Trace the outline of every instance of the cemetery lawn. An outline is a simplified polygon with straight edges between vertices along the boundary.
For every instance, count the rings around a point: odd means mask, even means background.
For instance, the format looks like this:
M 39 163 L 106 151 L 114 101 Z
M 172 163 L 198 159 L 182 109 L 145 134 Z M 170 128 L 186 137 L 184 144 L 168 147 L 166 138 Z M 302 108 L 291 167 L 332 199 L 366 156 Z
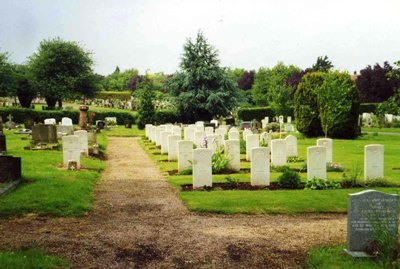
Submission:
M 191 211 L 230 214 L 257 214 L 261 213 L 278 214 L 319 213 L 347 213 L 347 206 L 348 194 L 365 190 L 361 188 L 354 188 L 350 189 L 324 190 L 259 190 L 255 191 L 235 190 L 221 190 L 180 192 L 180 197 Z M 333 161 L 343 166 L 344 172 L 327 172 L 328 180 L 342 181 L 345 175 L 356 175 L 361 182 L 363 178 L 363 166 L 364 146 L 370 144 L 384 144 L 384 165 L 385 181 L 393 186 L 389 187 L 379 186 L 368 188 L 390 193 L 400 193 L 400 153 L 400 136 L 392 135 L 379 135 L 367 134 L 355 140 L 333 140 Z M 192 184 L 192 175 L 177 175 L 177 162 L 167 162 L 167 155 L 161 155 L 160 150 L 147 140 L 140 140 L 139 142 L 151 158 L 165 175 L 169 183 L 180 191 L 183 184 Z M 249 171 L 250 163 L 241 161 L 241 172 L 229 175 L 240 182 L 250 182 L 250 176 Z M 298 149 L 299 157 L 305 160 L 307 147 L 316 144 L 316 139 L 298 137 Z M 229 174 L 213 175 L 213 183 L 227 182 L 226 178 Z M 276 182 L 281 173 L 271 168 L 271 182 Z M 293 168 L 301 168 L 304 161 L 287 164 Z M 306 182 L 307 173 L 300 173 L 302 181 Z M 245 154 L 241 154 L 241 159 L 245 158 Z
M 4 196 L 0 197 L 0 217 L 15 216 L 31 213 L 41 215 L 64 216 L 82 216 L 92 208 L 93 195 L 92 192 L 101 172 L 104 168 L 104 163 L 98 159 L 86 157 L 81 158 L 82 169 L 79 171 L 69 171 L 62 167 L 62 150 L 24 150 L 23 147 L 29 145 L 29 140 L 20 140 L 26 135 L 17 135 L 10 131 L 5 131 L 7 142 L 7 152 L 11 155 L 21 157 L 22 167 L 22 183 L 14 190 Z M 101 148 L 105 147 L 106 138 L 104 134 L 99 134 L 98 139 Z
M 355 269 L 377 269 L 383 267 L 376 260 L 370 259 L 354 259 L 348 255 L 343 253 L 344 245 L 339 246 L 331 247 L 318 247 L 311 249 L 308 253 L 305 264 L 305 268 L 310 269 L 318 269 L 322 268 L 327 269 L 350 268 Z
M 372 128 L 363 127 L 362 129 L 363 133 L 364 131 L 367 132 L 375 132 L 379 133 L 377 132 L 386 133 L 399 133 L 400 135 L 400 128 L 386 128 L 370 127 Z
M 35 269 L 39 268 L 44 269 L 51 269 L 69 268 L 68 262 L 62 259 L 55 257 L 44 252 L 40 250 L 34 249 L 28 249 L 30 250 L 12 251 L 6 251 L 0 252 L 0 262 L 1 268 L 7 269 L 5 268 L 31 269 Z
M 132 124 L 132 128 L 125 128 L 125 126 L 120 126 L 122 125 L 116 126 L 112 126 L 111 125 L 110 130 L 102 130 L 103 133 L 108 136 L 123 137 L 139 137 L 144 135 L 145 133 L 145 131 L 143 130 L 139 130 L 135 124 Z

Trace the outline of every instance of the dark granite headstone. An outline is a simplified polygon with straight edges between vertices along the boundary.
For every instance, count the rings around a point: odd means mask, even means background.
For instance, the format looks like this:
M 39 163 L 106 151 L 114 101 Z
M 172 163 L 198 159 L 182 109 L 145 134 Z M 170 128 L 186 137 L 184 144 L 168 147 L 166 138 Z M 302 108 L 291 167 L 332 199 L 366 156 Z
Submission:
M 28 118 L 24 120 L 24 123 L 25 129 L 33 130 L 32 129 L 34 125 L 34 121 L 30 118 Z
M 96 121 L 96 128 L 102 130 L 100 129 L 104 129 L 106 125 L 106 122 L 101 120 L 97 120 L 99 121 Z
M 132 124 L 131 121 L 126 121 L 125 124 L 125 128 L 132 128 Z
M 53 125 L 37 124 L 33 126 L 32 133 L 32 140 L 36 143 L 56 143 L 58 142 L 57 137 L 57 129 L 55 125 Z
M 8 180 L 16 180 L 20 178 L 21 176 L 21 159 L 20 157 L 6 156 L 0 156 L 0 182 L 4 182 Z
M 1 132 L 0 133 L 0 153 L 5 153 L 6 151 L 6 139 L 5 135 Z
M 368 257 L 368 251 L 374 244 L 376 231 L 380 229 L 385 229 L 393 236 L 397 238 L 398 216 L 398 211 L 399 195 L 393 194 L 388 194 L 373 190 L 367 190 L 349 195 L 347 228 L 347 249 L 344 251 L 354 257 Z

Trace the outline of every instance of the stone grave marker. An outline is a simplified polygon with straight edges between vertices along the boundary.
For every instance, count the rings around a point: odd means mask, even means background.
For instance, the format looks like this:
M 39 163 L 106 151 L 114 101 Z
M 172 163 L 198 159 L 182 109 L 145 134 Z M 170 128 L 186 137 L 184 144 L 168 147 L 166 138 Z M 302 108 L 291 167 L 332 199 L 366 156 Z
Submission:
M 332 139 L 328 138 L 322 138 L 317 140 L 317 146 L 322 146 L 326 147 L 327 151 L 326 152 L 326 161 L 327 163 L 331 163 L 332 161 L 332 146 L 333 142 Z
M 11 114 L 9 114 L 8 118 L 7 116 L 8 120 L 5 124 L 5 125 L 7 129 L 14 129 L 16 125 L 15 122 L 12 121 L 13 118 Z
M 347 234 L 347 246 L 345 252 L 354 257 L 370 257 L 369 253 L 367 252 L 374 244 L 375 238 L 375 232 L 379 229 L 384 229 L 392 236 L 397 238 L 398 229 L 399 195 L 395 194 L 388 194 L 373 190 L 367 190 L 356 193 L 349 194 L 348 203 Z
M 286 143 L 287 153 L 287 157 L 297 157 L 298 155 L 297 139 L 296 137 L 292 135 L 288 135 L 285 139 Z
M 365 180 L 383 178 L 384 176 L 384 146 L 379 144 L 372 144 L 370 145 L 366 145 L 364 148 L 364 178 Z
M 286 145 L 286 141 L 283 139 L 273 139 L 275 140 L 271 140 L 271 164 L 274 166 L 281 166 L 286 165 L 287 160 Z
M 47 118 L 49 119 L 45 119 L 44 122 L 45 125 L 57 124 L 56 119 L 54 118 Z
M 105 128 L 106 124 L 106 122 L 102 120 L 96 120 L 96 129 L 97 129 L 101 130 Z
M 198 148 L 198 149 L 193 150 L 193 188 L 201 188 L 205 186 L 208 187 L 212 187 L 212 168 L 211 163 L 212 151 L 209 149 L 202 148 Z
M 228 168 L 229 169 L 233 171 L 240 171 L 240 141 L 236 139 L 237 140 L 226 140 L 224 143 L 224 148 L 225 154 L 229 161 Z
M 17 180 L 22 177 L 21 176 L 21 159 L 20 157 L 6 156 L 0 156 L 0 183 L 5 182 L 9 180 Z
M 66 126 L 73 126 L 73 124 L 72 119 L 67 117 L 63 117 L 61 123 L 61 125 Z
M 32 130 L 32 129 L 34 125 L 34 121 L 30 118 L 28 118 L 24 120 L 24 125 L 25 129 Z
M 106 126 L 107 125 L 117 125 L 117 118 L 115 117 L 105 117 Z
M 228 133 L 233 132 L 239 132 L 239 130 L 235 127 L 231 127 L 228 132 Z
M 41 143 L 58 143 L 57 134 L 57 129 L 55 125 L 45 125 L 40 123 L 35 125 L 34 124 L 32 131 L 32 139 L 36 144 Z
M 312 147 L 307 147 L 307 180 L 311 180 L 315 177 L 321 179 L 325 179 L 327 178 L 326 173 L 327 175 L 326 160 L 325 162 L 326 156 L 326 147 L 320 146 L 310 146 Z
M 89 106 L 85 105 L 81 105 L 80 107 L 79 105 L 80 114 L 79 121 L 79 125 L 82 130 L 86 130 L 87 128 L 87 111 L 89 110 Z
M 214 119 L 209 122 L 212 124 L 214 124 L 215 127 L 218 127 L 219 123 L 218 120 Z
M 172 131 L 172 133 L 175 135 L 179 135 L 177 136 L 181 137 L 181 127 L 177 126 L 173 126 Z
M 205 133 L 202 131 L 196 131 L 194 134 L 194 142 L 197 148 L 204 148 L 205 144 Z
M 252 128 L 252 122 L 250 121 L 242 121 L 240 124 L 240 128 L 241 130 L 250 129 Z
M 240 140 L 240 133 L 238 132 L 229 132 L 228 135 L 228 139 L 231 140 Z
M 270 143 L 272 139 L 271 134 L 266 132 L 263 132 L 260 136 L 260 143 L 264 145 L 263 146 L 267 145 L 270 146 Z
M 81 155 L 86 156 L 90 155 L 89 154 L 88 149 L 88 132 L 85 130 L 77 130 L 79 131 L 74 131 L 74 135 L 78 136 L 79 140 L 80 147 L 81 151 Z
M 161 154 L 168 154 L 168 136 L 171 135 L 172 135 L 172 133 L 167 131 L 163 131 L 162 133 L 161 131 Z
M 150 124 L 145 124 L 145 136 L 148 138 L 150 138 L 150 128 L 154 125 Z
M 256 148 L 252 148 L 251 153 L 252 157 L 251 164 L 251 185 L 266 185 L 266 186 L 270 185 L 270 167 L 269 148 L 267 147 L 254 147 Z
M 80 169 L 80 163 L 81 147 L 79 139 L 80 138 L 76 135 L 67 135 L 69 136 L 64 136 L 62 137 L 63 149 L 63 162 L 64 166 L 68 167 L 71 160 L 77 163 L 76 169 Z
M 251 157 L 251 152 L 252 148 L 260 147 L 259 146 L 259 135 L 257 134 L 250 134 L 246 136 L 246 159 L 247 161 L 251 161 L 252 155 Z
M 212 134 L 207 136 L 207 148 L 212 150 L 213 154 L 217 150 L 223 145 L 221 137 L 218 135 Z
M 225 136 L 227 132 L 225 128 L 219 128 L 215 130 L 215 134 L 221 136 L 221 138 L 224 142 L 225 138 Z
M 178 171 L 180 171 L 188 169 L 192 166 L 191 161 L 192 163 L 193 153 L 193 143 L 192 141 L 188 141 L 184 140 L 186 141 L 178 141 Z
M 249 135 L 253 134 L 251 130 L 249 129 L 245 129 L 242 134 L 242 138 L 245 142 L 246 140 L 247 135 Z
M 155 140 L 156 144 L 156 146 L 161 146 L 161 133 L 165 131 L 166 127 L 164 126 L 158 126 L 156 130 Z
M 168 138 L 168 161 L 173 161 L 177 160 L 178 156 L 178 142 L 181 138 L 181 136 L 179 135 L 169 135 Z
M 88 143 L 91 145 L 97 144 L 97 137 L 96 132 L 92 131 L 90 131 L 87 133 L 88 137 Z

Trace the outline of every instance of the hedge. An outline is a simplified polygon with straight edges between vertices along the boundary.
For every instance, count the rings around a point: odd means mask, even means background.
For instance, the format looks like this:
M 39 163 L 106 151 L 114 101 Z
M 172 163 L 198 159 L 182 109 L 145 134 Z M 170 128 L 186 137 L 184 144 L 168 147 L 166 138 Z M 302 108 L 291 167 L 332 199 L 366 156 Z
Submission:
M 155 112 L 155 121 L 154 123 L 158 125 L 160 124 L 169 123 L 173 123 L 178 122 L 180 121 L 178 117 L 177 112 L 173 110 L 160 110 Z
M 366 113 L 372 113 L 376 114 L 377 108 L 377 106 L 380 104 L 378 103 L 362 103 L 361 105 L 360 103 L 359 114 Z
M 44 119 L 51 118 L 55 118 L 57 122 L 60 122 L 63 117 L 67 117 L 71 118 L 74 124 L 79 124 L 79 110 L 37 110 L 22 108 L 9 108 L 0 108 L 0 115 L 5 123 L 8 120 L 7 117 L 11 113 L 14 122 L 19 123 L 23 123 L 26 118 L 30 118 L 37 123 L 42 122 L 43 124 Z M 135 123 L 135 120 L 137 116 L 137 113 L 127 112 L 100 111 L 92 111 L 96 113 L 95 114 L 94 120 L 104 120 L 105 117 L 117 117 L 117 124 L 125 124 L 126 121 L 131 121 L 131 123 Z M 89 112 L 91 111 L 89 108 Z
M 115 91 L 101 91 L 96 94 L 96 98 L 101 99 L 113 99 L 126 100 L 130 100 L 131 98 L 131 93 L 128 91 L 123 91 L 119 92 Z
M 255 107 L 253 108 L 243 108 L 238 111 L 238 118 L 244 121 L 251 121 L 254 119 L 260 121 L 266 117 L 270 118 L 271 121 L 272 117 L 276 116 L 272 108 L 268 107 Z

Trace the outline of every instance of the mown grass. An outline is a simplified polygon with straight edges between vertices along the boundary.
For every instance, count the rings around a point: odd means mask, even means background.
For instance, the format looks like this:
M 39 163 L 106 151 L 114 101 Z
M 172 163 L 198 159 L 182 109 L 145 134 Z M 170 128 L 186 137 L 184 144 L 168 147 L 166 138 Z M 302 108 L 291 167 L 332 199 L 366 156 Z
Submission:
M 41 250 L 35 249 L 28 249 L 30 250 L 10 251 L 6 251 L 0 252 L 0 268 L 5 269 L 53 269 L 70 268 L 68 262 L 64 260 L 48 254 Z
M 335 246 L 333 247 L 315 247 L 309 251 L 305 263 L 305 268 L 310 269 L 322 269 L 320 268 L 329 269 L 377 269 L 383 268 L 377 260 L 371 259 L 355 259 L 344 253 L 343 252 L 344 246 Z
M 145 132 L 144 130 L 139 130 L 137 127 L 137 125 L 132 125 L 132 128 L 125 128 L 125 126 L 111 126 L 109 130 L 102 130 L 103 134 L 107 136 L 126 137 L 137 137 L 142 136 L 146 133 Z
M 48 150 L 40 151 L 24 150 L 23 147 L 29 144 L 29 140 L 20 140 L 26 135 L 16 135 L 9 131 L 5 131 L 7 142 L 7 153 L 10 155 L 21 157 L 23 181 L 18 188 L 4 196 L 0 197 L 0 216 L 5 216 L 22 215 L 28 213 L 33 213 L 41 215 L 66 216 L 79 216 L 83 215 L 92 208 L 93 195 L 92 191 L 104 167 L 104 163 L 98 159 L 86 157 L 81 158 L 82 169 L 78 171 L 69 171 L 62 167 L 62 150 Z M 99 134 L 98 139 L 104 149 L 106 138 L 104 134 Z
M 367 128 L 369 127 L 364 127 L 363 126 L 362 131 L 369 132 L 374 132 L 391 133 L 400 133 L 400 128 L 386 128 L 382 127 L 382 128 L 375 127 Z
M 226 191 L 219 190 L 207 191 L 180 192 L 180 197 L 191 210 L 201 212 L 209 212 L 229 214 L 243 213 L 248 214 L 266 213 L 281 214 L 310 213 L 316 212 L 333 213 L 347 213 L 347 197 L 349 193 L 354 193 L 364 189 L 356 189 L 322 190 L 283 190 L 271 191 L 267 190 L 251 191 L 244 191 L 240 190 Z M 344 172 L 329 172 L 327 177 L 331 180 L 342 181 L 345 174 L 349 176 L 357 170 L 359 179 L 363 180 L 363 169 L 364 145 L 382 143 L 385 147 L 385 180 L 390 183 L 396 185 L 400 184 L 400 143 L 400 136 L 380 135 L 369 134 L 354 140 L 341 140 L 335 139 L 333 143 L 333 161 L 341 164 L 344 168 Z M 165 174 L 170 184 L 180 190 L 182 184 L 192 184 L 192 175 L 169 175 L 172 171 L 177 169 L 177 162 L 167 162 L 167 155 L 161 155 L 160 150 L 147 140 L 141 140 L 140 143 L 152 159 Z M 316 144 L 316 139 L 303 138 L 299 135 L 298 144 L 299 157 L 305 160 L 307 147 Z M 250 174 L 243 170 L 239 173 L 230 174 L 231 176 L 241 182 L 250 182 Z M 373 188 L 382 191 L 392 193 L 400 193 L 400 188 L 390 187 L 392 188 Z M 213 182 L 225 182 L 227 174 L 213 175 Z M 271 169 L 271 182 L 277 181 L 281 173 Z M 288 163 L 291 168 L 299 168 L 303 167 L 303 162 Z M 241 170 L 250 168 L 250 163 L 241 161 Z M 307 173 L 300 173 L 301 178 L 304 183 L 307 177 Z M 241 159 L 246 158 L 243 153 Z

